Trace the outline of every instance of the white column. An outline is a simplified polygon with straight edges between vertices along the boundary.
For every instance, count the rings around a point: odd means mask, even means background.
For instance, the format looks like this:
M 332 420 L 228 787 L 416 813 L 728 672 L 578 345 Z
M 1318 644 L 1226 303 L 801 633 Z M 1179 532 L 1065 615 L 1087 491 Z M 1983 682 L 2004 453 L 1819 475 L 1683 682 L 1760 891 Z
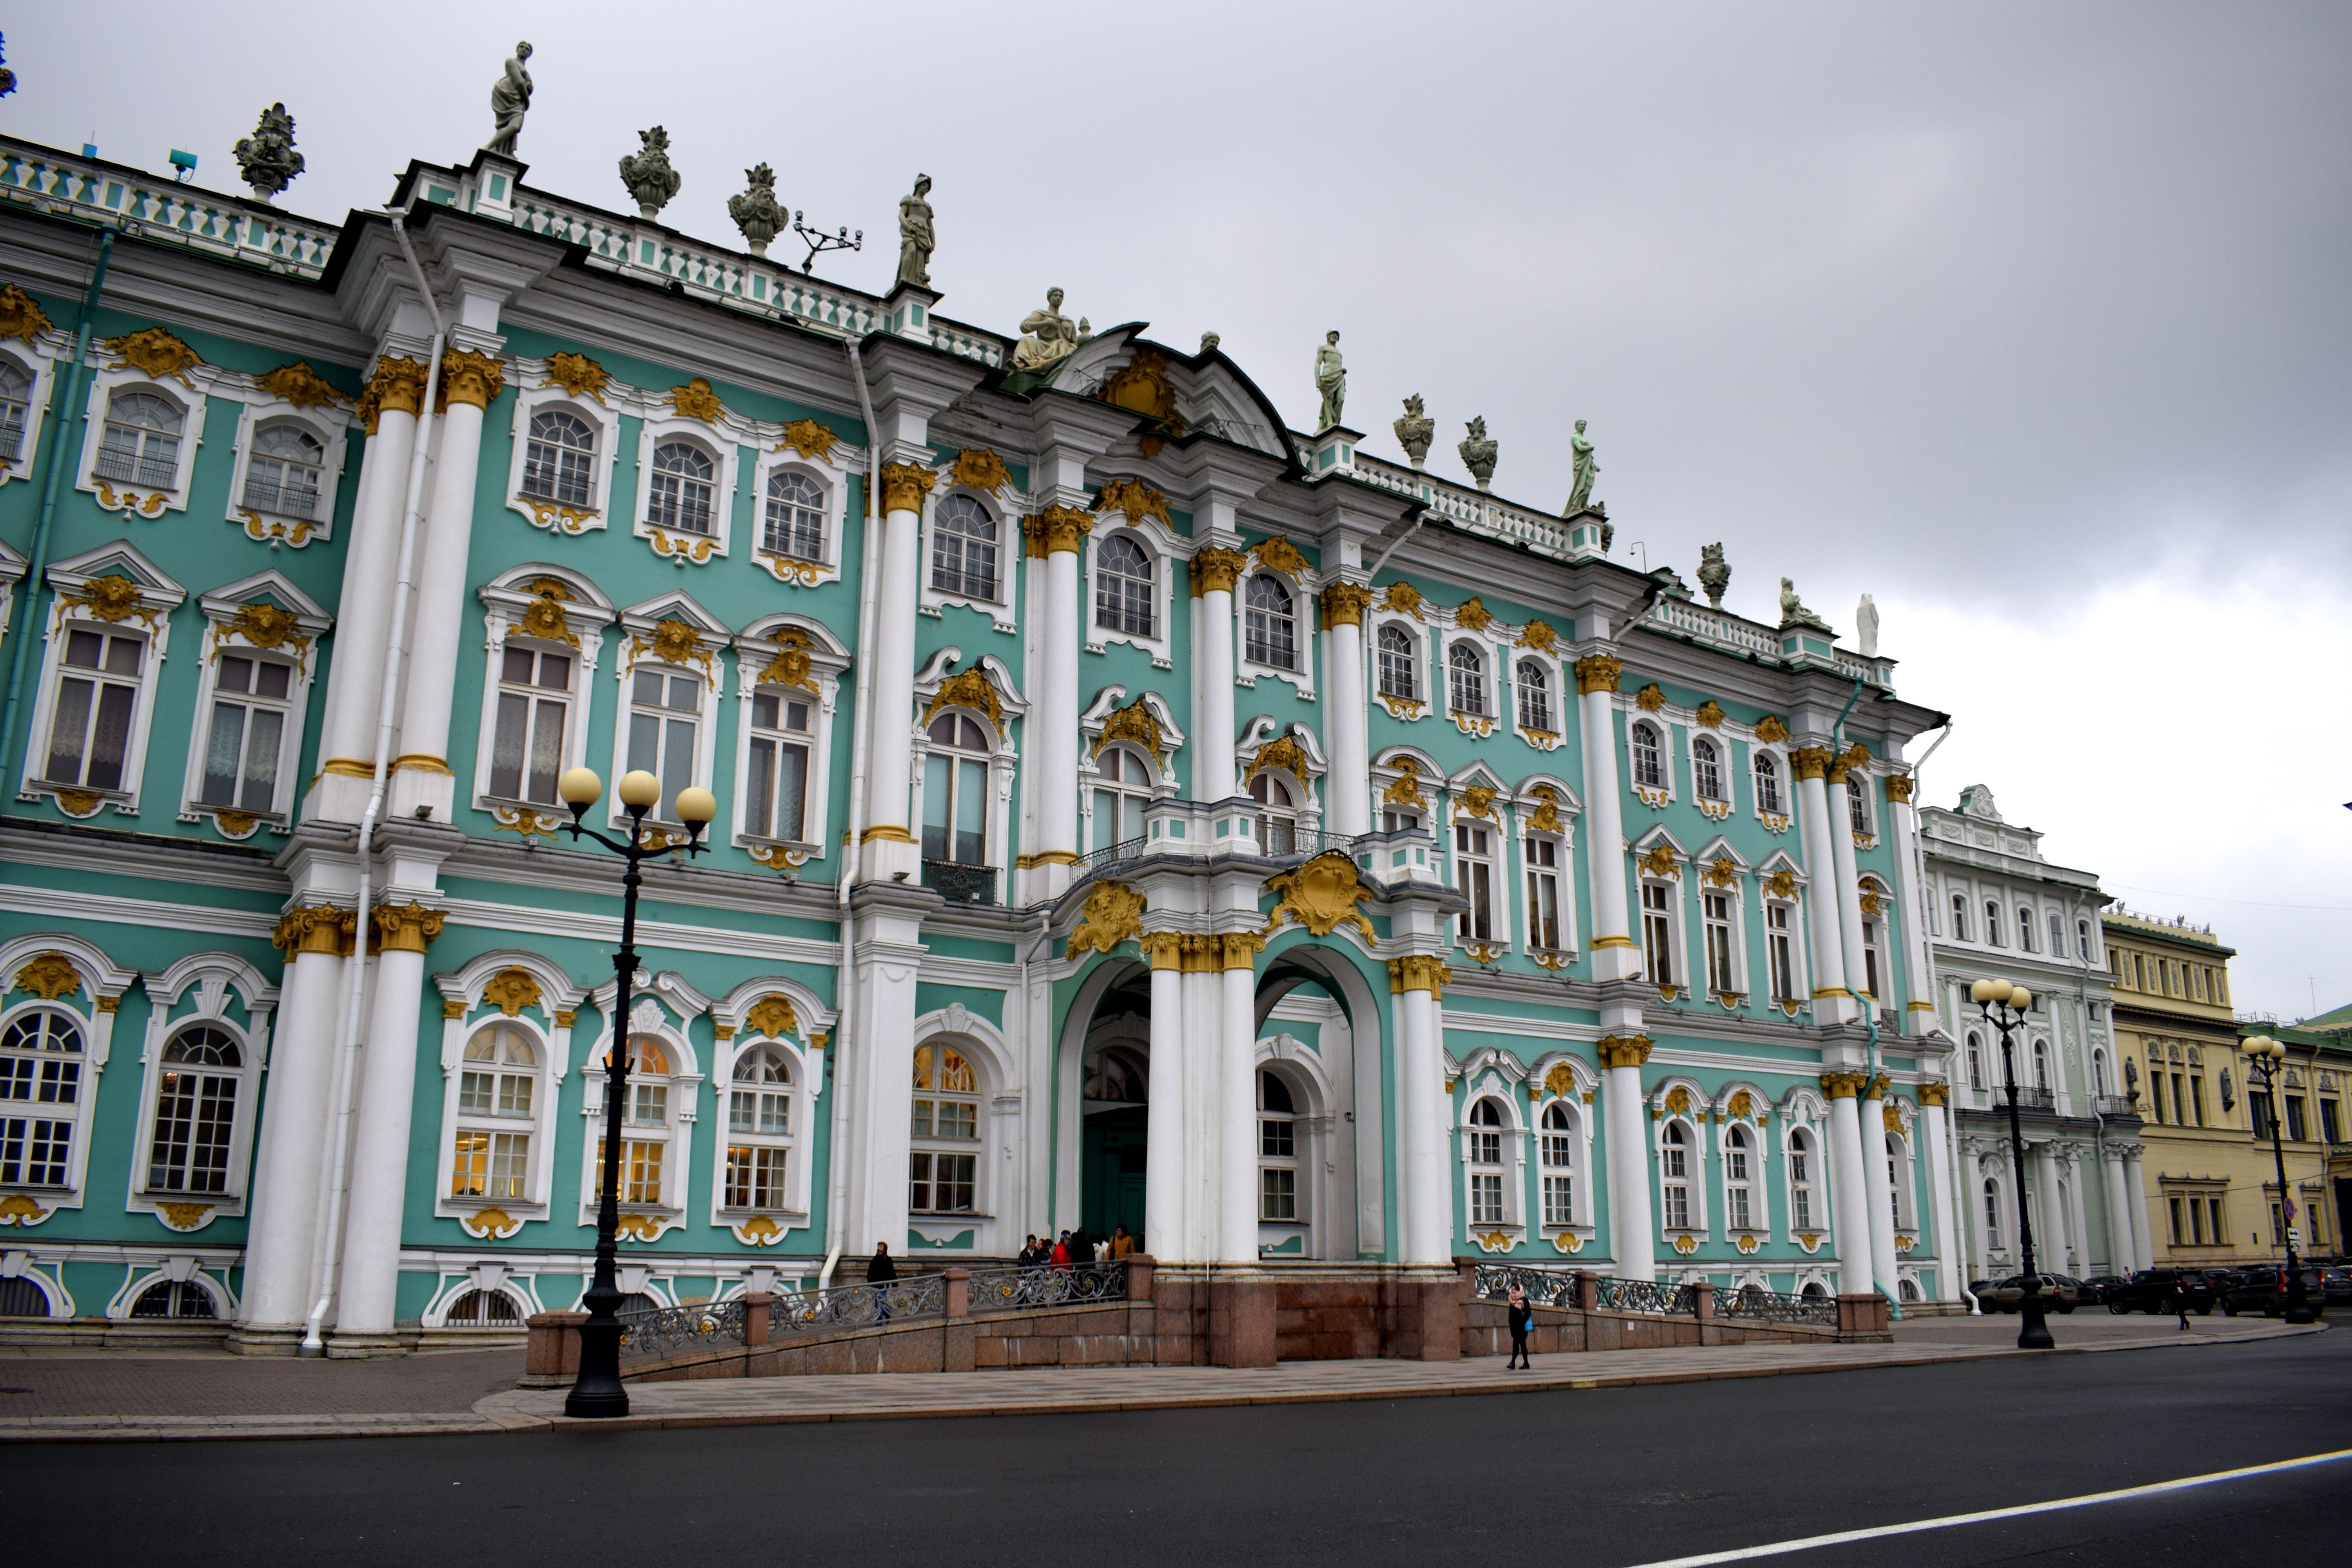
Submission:
M 380 906 L 375 921 L 382 935 L 358 1096 L 332 1353 L 373 1348 L 352 1343 L 362 1336 L 391 1336 L 394 1332 L 400 1248 L 409 1163 L 425 957 L 428 932 L 439 930 L 440 916 L 413 904 L 404 910 Z
M 2029 1161 L 2033 1186 L 2032 1207 L 2036 1234 L 2037 1262 L 2042 1272 L 2065 1272 L 2065 1245 L 2063 1208 L 2059 1200 L 2057 1163 L 2053 1143 L 2046 1140 L 2031 1144 Z
M 1974 1239 L 1972 1254 L 1972 1279 L 1989 1279 L 1991 1269 L 1991 1237 L 1985 1222 L 1985 1208 L 1982 1189 L 1986 1177 L 1980 1161 L 1963 1150 L 1959 1163 L 1962 1180 L 1960 1200 L 1967 1206 L 1969 1229 Z
M 1958 1301 L 1965 1288 L 1966 1232 L 1958 1223 L 1956 1209 L 1947 1105 L 1949 1089 L 1944 1085 L 1922 1084 L 1920 1097 L 1928 1171 L 1933 1242 L 1940 1263 L 1937 1300 Z
M 1079 590 L 1080 540 L 1092 525 L 1092 517 L 1074 508 L 1055 506 L 1030 521 L 1045 553 L 1045 616 L 1037 709 L 1025 729 L 1029 760 L 1036 770 L 1038 837 L 1028 857 L 1034 869 L 1027 894 L 1033 902 L 1056 898 L 1067 886 L 1079 858 L 1077 779 L 1079 739 L 1078 657 L 1084 619 Z
M 1217 977 L 1223 1051 L 1216 1088 L 1216 1112 L 1219 1127 L 1218 1259 L 1227 1263 L 1254 1264 L 1257 1259 L 1257 1191 L 1258 1185 L 1255 1092 L 1255 945 L 1247 934 L 1235 933 L 1223 937 L 1222 970 Z
M 2138 1267 L 2124 1156 L 2119 1147 L 2105 1144 L 2100 1152 L 2106 1222 L 2109 1236 L 2107 1266 L 2110 1272 L 2127 1276 Z
M 1184 936 L 1181 980 L 1184 1068 L 1182 1106 L 1184 1142 L 1181 1165 L 1183 1243 L 1176 1258 L 1190 1262 L 1212 1262 L 1220 1257 L 1219 1161 L 1222 1122 L 1219 1094 L 1222 1059 L 1222 999 L 1217 966 L 1222 952 L 1222 938 L 1194 934 Z
M 1150 1082 L 1147 1112 L 1145 1250 L 1164 1262 L 1184 1257 L 1183 1181 L 1186 1148 L 1183 1122 L 1185 1066 L 1181 963 L 1181 938 L 1175 932 L 1151 932 L 1141 939 L 1150 961 Z
M 1869 1081 L 1857 1111 L 1864 1165 L 1864 1186 L 1869 1206 L 1869 1229 L 1874 1281 L 1893 1300 L 1897 1299 L 1893 1192 L 1885 1122 L 1886 1079 L 1882 1074 Z
M 1843 959 L 1849 989 L 1858 999 L 1868 978 L 1859 895 L 1858 868 L 1846 802 L 1846 771 L 1832 765 L 1824 783 L 1824 805 L 1829 814 L 1831 859 L 1834 869 L 1838 925 Z M 1871 1006 L 1884 1006 L 1886 996 L 1874 997 Z
M 917 607 L 919 600 L 920 508 L 937 479 L 931 471 L 909 463 L 892 463 L 882 470 L 883 537 L 879 580 L 876 593 L 875 647 L 862 652 L 871 658 L 873 711 L 868 724 L 867 822 L 861 837 L 861 879 L 884 883 L 903 873 L 913 881 L 920 870 L 919 851 L 909 823 Z
M 1809 880 L 1806 901 L 1813 976 L 1813 1016 L 1817 1026 L 1853 1022 L 1858 1013 L 1847 985 L 1837 883 L 1839 879 L 1833 836 L 1836 827 L 1828 809 L 1823 773 L 1832 754 L 1826 748 L 1804 748 L 1793 752 L 1791 760 L 1797 774 L 1801 845 Z
M 1633 978 L 1640 973 L 1640 952 L 1630 933 L 1621 795 L 1614 733 L 1613 698 L 1622 677 L 1622 663 L 1612 655 L 1598 653 L 1578 659 L 1574 666 L 1580 692 L 1588 829 L 1586 850 L 1591 885 L 1592 974 L 1596 981 Z M 1646 1226 L 1642 1246 L 1645 1258 L 1650 1249 Z M 1646 1176 L 1642 1183 L 1646 1211 Z
M 1199 717 L 1199 732 L 1192 747 L 1193 798 L 1206 802 L 1228 798 L 1237 793 L 1235 765 L 1234 588 L 1246 560 L 1240 552 L 1211 545 L 1195 552 L 1191 564 L 1192 592 L 1199 604 L 1195 622 L 1194 666 L 1197 675 L 1195 710 Z
M 1864 1082 L 1859 1072 L 1832 1072 L 1822 1075 L 1831 1097 L 1831 1137 L 1832 1160 L 1833 1237 L 1840 1267 L 1840 1295 L 1870 1294 L 1874 1284 L 1870 1239 L 1869 1195 L 1859 1121 L 1856 1095 Z
M 1451 1259 L 1454 1243 L 1452 1171 L 1449 1160 L 1443 1054 L 1438 1037 L 1435 999 L 1444 966 L 1436 955 L 1413 955 L 1390 962 L 1402 1083 L 1399 1098 L 1401 1182 L 1399 1261 L 1408 1264 L 1442 1264 Z
M 1331 764 L 1326 818 L 1335 833 L 1352 836 L 1369 831 L 1371 826 L 1368 726 L 1362 621 L 1370 591 L 1351 583 L 1335 583 L 1323 591 L 1322 606 L 1329 640 L 1325 698 L 1328 705 L 1326 732 Z
M 427 521 L 419 545 L 415 609 L 401 714 L 399 750 L 391 793 L 390 816 L 404 820 L 429 807 L 430 819 L 446 824 L 451 821 L 456 783 L 446 757 L 458 653 L 465 641 L 471 534 L 480 442 L 487 405 L 502 389 L 501 362 L 478 351 L 451 349 L 445 354 L 442 374 L 447 406 L 440 423 Z
M 2141 1163 L 2141 1145 L 2126 1145 L 2124 1155 L 2125 1176 L 2124 1192 L 2130 1216 L 2130 1229 L 2136 1268 L 2150 1268 L 2156 1265 Z
M 920 922 L 937 897 L 897 883 L 862 883 L 852 894 L 856 1036 L 840 1046 L 857 1059 L 850 1088 L 847 1147 L 832 1150 L 831 1159 L 846 1163 L 845 1200 L 841 1238 L 845 1257 L 871 1252 L 877 1240 L 901 1251 L 908 1237 L 908 1172 L 916 980 L 925 949 L 919 941 Z
M 1651 1053 L 1652 1041 L 1639 1035 L 1605 1037 L 1598 1045 L 1605 1079 L 1602 1106 L 1609 1152 L 1612 1244 L 1617 1277 L 1636 1279 L 1654 1279 L 1656 1237 L 1649 1175 L 1650 1164 L 1646 1122 L 1643 1109 L 1642 1068 Z
M 331 1129 L 336 1011 L 343 973 L 342 942 L 352 927 L 350 911 L 312 904 L 289 911 L 278 929 L 278 940 L 288 954 L 257 1134 L 247 1222 L 240 1323 L 247 1328 L 296 1331 L 304 1323 L 310 1308 L 316 1236 Z
M 2079 1276 L 2087 1276 L 2094 1272 L 2089 1237 L 2085 1219 L 2085 1201 L 2084 1192 L 2086 1164 L 2079 1156 L 2079 1148 L 2070 1148 L 2063 1162 L 2067 1185 L 2069 1217 L 2074 1243 L 2072 1250 L 2073 1267 L 2065 1271 Z
M 1908 775 L 1891 775 L 1886 780 L 1896 834 L 1897 884 L 1902 910 L 1902 931 L 1906 973 L 1903 1033 L 1915 1036 L 1927 1034 L 1936 1026 L 1934 973 L 1927 934 L 1930 928 L 1926 893 L 1921 878 L 1917 813 L 1910 799 L 1914 782 Z

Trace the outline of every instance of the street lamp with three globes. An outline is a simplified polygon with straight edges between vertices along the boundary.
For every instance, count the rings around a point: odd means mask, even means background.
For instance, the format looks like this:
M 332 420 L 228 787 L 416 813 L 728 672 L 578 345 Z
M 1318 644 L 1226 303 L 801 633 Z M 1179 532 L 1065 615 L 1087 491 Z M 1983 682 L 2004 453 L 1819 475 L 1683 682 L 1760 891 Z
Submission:
M 2024 1160 L 2011 1036 L 2013 1029 L 2021 1028 L 2033 999 L 2029 988 L 2004 978 L 1989 978 L 1974 981 L 1969 995 L 1981 1006 L 1984 1018 L 1999 1033 L 2010 1124 L 2015 1195 L 2022 1268 L 2019 1310 L 2022 1323 L 2017 1344 L 2023 1349 L 2049 1349 L 2055 1345 L 2046 1324 L 2048 1302 L 2041 1293 L 2034 1244 L 2026 1204 Z

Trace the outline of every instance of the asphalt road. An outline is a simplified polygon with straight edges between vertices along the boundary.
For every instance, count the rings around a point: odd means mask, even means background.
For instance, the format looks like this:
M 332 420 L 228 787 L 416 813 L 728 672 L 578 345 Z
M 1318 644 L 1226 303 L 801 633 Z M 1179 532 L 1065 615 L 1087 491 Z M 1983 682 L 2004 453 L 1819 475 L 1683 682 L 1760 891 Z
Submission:
M 1121 1564 L 1560 1563 L 1607 1568 L 2113 1489 L 2352 1447 L 2352 1330 L 2247 1344 L 1553 1394 L 1135 1414 L 443 1438 L 12 1447 L 5 1539 L 16 1562 L 115 1563 L 138 1551 L 184 1568 L 213 1563 L 602 1563 L 656 1552 L 667 1560 L 936 1562 L 1081 1560 Z M 2062 1560 L 2070 1564 L 2325 1565 L 2352 1557 L 2352 1460 L 2146 1499 L 1807 1551 L 1780 1560 L 1802 1568 Z

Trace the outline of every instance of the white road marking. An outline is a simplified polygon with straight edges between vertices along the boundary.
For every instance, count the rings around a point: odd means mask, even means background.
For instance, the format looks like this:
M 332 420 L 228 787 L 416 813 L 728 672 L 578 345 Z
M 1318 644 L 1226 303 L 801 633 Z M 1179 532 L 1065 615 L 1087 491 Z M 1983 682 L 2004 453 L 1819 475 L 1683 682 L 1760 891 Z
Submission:
M 2351 1458 L 2352 1449 L 2344 1449 L 2286 1460 L 2190 1477 L 2158 1483 L 2020 1506 L 1814 1536 L 1739 1549 L 1687 1556 L 1641 1564 L 1635 1568 L 1696 1568 L 1845 1543 L 2020 1517 L 2163 1494 L 2243 1478 L 2292 1470 Z

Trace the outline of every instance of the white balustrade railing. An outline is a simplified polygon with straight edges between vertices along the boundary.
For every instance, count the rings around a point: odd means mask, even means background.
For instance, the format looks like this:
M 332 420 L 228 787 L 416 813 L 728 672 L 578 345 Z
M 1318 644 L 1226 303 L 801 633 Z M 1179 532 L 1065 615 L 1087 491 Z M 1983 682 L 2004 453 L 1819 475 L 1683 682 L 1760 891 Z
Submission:
M 180 245 L 226 259 L 233 259 L 309 279 L 320 277 L 340 231 L 333 226 L 310 222 L 257 202 L 219 195 L 89 160 L 64 156 L 13 140 L 0 139 L 0 197 L 86 221 L 115 226 L 134 237 Z

